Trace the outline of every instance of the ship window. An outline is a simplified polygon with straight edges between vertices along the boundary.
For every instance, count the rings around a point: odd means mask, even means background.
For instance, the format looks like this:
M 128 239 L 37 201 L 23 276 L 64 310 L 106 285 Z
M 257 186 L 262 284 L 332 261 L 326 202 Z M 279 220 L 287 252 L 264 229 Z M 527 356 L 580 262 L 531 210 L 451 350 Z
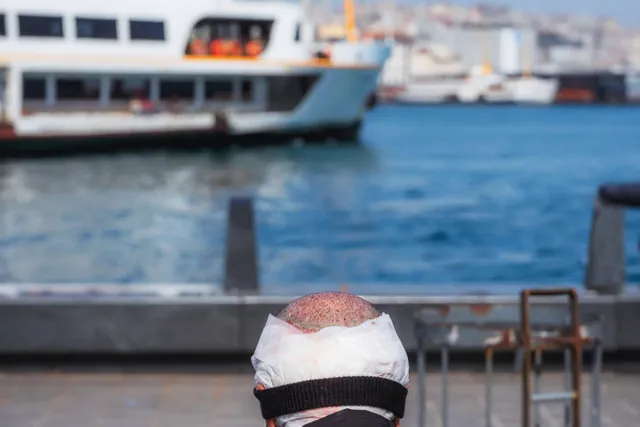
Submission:
M 129 101 L 133 99 L 144 99 L 149 96 L 150 80 L 151 79 L 138 77 L 133 77 L 129 78 L 114 78 L 111 82 L 111 90 L 110 94 L 112 100 L 122 100 Z
M 295 42 L 299 42 L 301 39 L 301 25 L 299 24 L 297 24 L 295 32 L 294 40 Z
M 63 38 L 63 22 L 62 17 L 50 16 L 20 15 L 18 18 L 19 36 L 32 37 L 42 37 Z
M 241 85 L 241 92 L 242 100 L 245 101 L 251 101 L 253 98 L 253 81 L 248 79 L 243 79 Z
M 233 85 L 231 81 L 205 81 L 205 98 L 208 100 L 228 100 L 232 99 L 233 93 Z
M 164 22 L 159 21 L 130 20 L 130 38 L 133 40 L 165 40 L 165 31 Z
M 4 36 L 6 35 L 6 31 L 5 16 L 4 14 L 0 14 L 0 36 Z
M 215 39 L 232 39 L 239 42 L 244 46 L 251 40 L 259 41 L 264 51 L 269 44 L 273 21 L 265 20 L 244 19 L 218 17 L 214 18 L 205 18 L 197 22 L 192 29 L 191 36 L 200 39 L 208 44 Z M 185 48 L 185 54 L 194 54 L 190 48 L 193 44 L 193 38 L 188 38 Z
M 80 39 L 109 39 L 113 40 L 117 39 L 117 23 L 115 19 L 105 19 L 83 18 L 78 17 L 76 20 L 76 37 Z
M 46 83 L 44 77 L 23 77 L 23 86 L 22 90 L 23 94 L 23 99 L 31 101 L 40 101 L 46 99 Z
M 100 79 L 95 77 L 79 78 L 66 78 L 62 77 L 56 79 L 56 95 L 58 100 L 98 100 L 100 96 Z
M 160 99 L 169 101 L 176 100 L 193 100 L 195 95 L 195 82 L 192 80 L 166 80 L 164 81 L 160 81 Z
M 311 90 L 318 79 L 318 75 L 301 75 L 297 76 L 274 76 L 268 77 L 268 111 L 292 111 L 303 101 L 305 97 Z

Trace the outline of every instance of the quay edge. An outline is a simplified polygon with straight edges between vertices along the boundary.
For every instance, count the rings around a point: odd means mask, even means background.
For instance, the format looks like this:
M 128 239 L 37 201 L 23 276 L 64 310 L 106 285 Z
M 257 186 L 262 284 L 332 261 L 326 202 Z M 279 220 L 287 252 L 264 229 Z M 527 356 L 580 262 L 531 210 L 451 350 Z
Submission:
M 71 297 L 24 297 L 0 299 L 0 355 L 42 355 L 97 354 L 109 356 L 143 355 L 250 354 L 254 349 L 267 316 L 276 312 L 296 296 L 231 295 L 155 297 Z M 604 318 L 603 344 L 606 351 L 613 352 L 627 351 L 640 352 L 640 335 L 633 332 L 640 323 L 640 295 L 629 294 L 616 296 L 586 295 L 581 300 L 581 311 L 585 314 L 597 314 Z M 415 351 L 414 314 L 425 306 L 446 308 L 455 305 L 485 304 L 518 305 L 518 296 L 397 296 L 364 296 L 391 316 L 400 337 L 409 352 Z M 481 351 L 480 347 L 468 347 L 464 351 Z

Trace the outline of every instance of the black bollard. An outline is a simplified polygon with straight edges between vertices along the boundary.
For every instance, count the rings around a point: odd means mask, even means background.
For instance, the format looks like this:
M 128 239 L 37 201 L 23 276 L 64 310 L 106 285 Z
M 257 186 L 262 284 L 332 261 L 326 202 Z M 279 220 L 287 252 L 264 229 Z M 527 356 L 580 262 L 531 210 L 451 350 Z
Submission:
M 640 208 L 640 183 L 624 183 L 620 184 L 609 184 L 601 185 L 598 192 L 599 198 L 604 202 L 610 205 L 635 208 Z
M 623 292 L 626 280 L 626 265 L 624 215 L 625 208 L 640 208 L 640 183 L 603 184 L 599 189 L 594 207 L 590 236 L 588 260 L 585 277 L 585 288 L 601 294 L 617 295 Z
M 224 288 L 226 293 L 257 293 L 259 289 L 259 283 L 256 240 L 256 234 L 254 216 L 253 200 L 248 197 L 230 199 L 228 210 L 226 252 Z

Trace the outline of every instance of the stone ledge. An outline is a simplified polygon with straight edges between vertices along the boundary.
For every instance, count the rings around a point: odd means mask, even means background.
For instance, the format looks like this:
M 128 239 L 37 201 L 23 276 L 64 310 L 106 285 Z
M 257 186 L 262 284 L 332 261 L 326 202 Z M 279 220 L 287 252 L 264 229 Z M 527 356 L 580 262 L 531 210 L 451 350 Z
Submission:
M 146 354 L 250 354 L 253 350 L 268 314 L 274 313 L 297 296 L 268 296 L 250 295 L 242 296 L 142 297 L 137 296 L 121 297 L 108 296 L 101 298 L 80 295 L 71 297 L 23 297 L 0 299 L 0 354 L 103 354 L 123 355 Z M 640 335 L 632 332 L 640 322 L 640 296 L 636 295 L 618 296 L 584 296 L 581 301 L 582 312 L 602 315 L 604 319 L 604 346 L 607 351 L 640 351 Z M 391 316 L 401 339 L 409 352 L 415 352 L 414 313 L 425 306 L 443 306 L 463 304 L 518 304 L 518 297 L 502 296 L 397 296 L 364 296 Z

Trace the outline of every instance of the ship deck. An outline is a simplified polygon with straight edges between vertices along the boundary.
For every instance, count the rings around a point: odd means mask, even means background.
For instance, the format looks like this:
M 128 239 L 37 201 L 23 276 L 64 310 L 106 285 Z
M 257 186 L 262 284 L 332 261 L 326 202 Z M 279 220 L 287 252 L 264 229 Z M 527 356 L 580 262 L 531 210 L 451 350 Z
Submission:
M 253 377 L 247 373 L 193 372 L 183 369 L 178 371 L 159 373 L 111 371 L 71 372 L 49 371 L 0 371 L 0 425 L 8 427 L 36 426 L 41 427 L 170 427 L 187 426 L 210 427 L 247 427 L 264 425 L 260 416 L 258 404 L 252 394 Z M 603 402 L 602 427 L 626 427 L 640 424 L 640 373 L 604 372 L 603 377 Z M 484 427 L 484 374 L 469 372 L 452 372 L 450 376 L 450 427 Z M 504 372 L 495 375 L 493 426 L 507 427 L 520 425 L 519 374 Z M 440 377 L 434 373 L 428 375 L 427 411 L 429 427 L 442 427 L 442 419 L 439 407 Z M 557 406 L 543 406 L 539 414 L 543 426 L 561 427 L 563 408 Z M 409 395 L 407 414 L 402 424 L 408 426 L 417 426 L 416 393 L 413 389 Z M 542 379 L 543 390 L 560 388 L 561 374 L 550 373 Z M 588 378 L 585 377 L 584 412 L 583 426 L 589 426 L 586 409 L 588 401 Z M 416 378 L 414 374 L 411 379 L 414 385 Z

